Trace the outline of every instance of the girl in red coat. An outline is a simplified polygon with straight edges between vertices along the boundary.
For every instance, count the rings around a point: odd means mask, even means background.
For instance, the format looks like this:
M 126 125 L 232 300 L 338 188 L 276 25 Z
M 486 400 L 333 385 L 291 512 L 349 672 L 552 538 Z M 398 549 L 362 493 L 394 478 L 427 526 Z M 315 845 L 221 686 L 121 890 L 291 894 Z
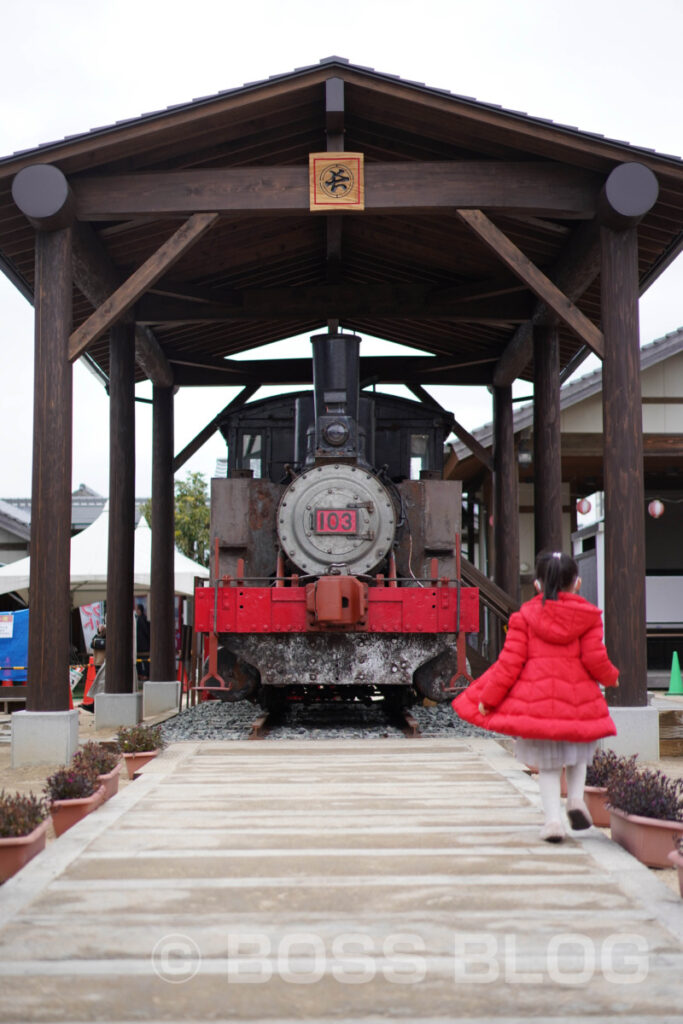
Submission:
M 562 767 L 566 765 L 568 818 L 574 829 L 588 829 L 593 822 L 582 798 L 586 773 L 600 738 L 617 734 L 599 685 L 618 685 L 618 669 L 610 662 L 602 638 L 601 611 L 577 594 L 580 584 L 577 563 L 569 556 L 556 551 L 539 554 L 536 566 L 536 596 L 511 616 L 504 647 L 497 661 L 452 702 L 458 716 L 485 729 L 517 737 L 514 754 L 522 763 L 537 765 L 545 822 L 539 836 L 548 842 L 561 842 L 565 834 L 561 819 L 560 778 Z

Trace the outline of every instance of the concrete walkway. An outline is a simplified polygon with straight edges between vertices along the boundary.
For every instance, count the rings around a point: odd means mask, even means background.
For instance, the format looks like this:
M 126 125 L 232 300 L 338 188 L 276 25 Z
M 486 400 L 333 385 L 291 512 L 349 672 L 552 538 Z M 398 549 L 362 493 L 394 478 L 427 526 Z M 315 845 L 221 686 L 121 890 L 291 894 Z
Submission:
M 129 787 L 65 835 L 0 890 L 0 1022 L 12 1021 L 389 1021 L 618 1021 L 622 1024 L 680 1021 L 683 968 L 683 902 L 648 870 L 594 829 L 555 847 L 536 839 L 541 820 L 534 783 L 494 740 L 417 740 L 174 744 Z

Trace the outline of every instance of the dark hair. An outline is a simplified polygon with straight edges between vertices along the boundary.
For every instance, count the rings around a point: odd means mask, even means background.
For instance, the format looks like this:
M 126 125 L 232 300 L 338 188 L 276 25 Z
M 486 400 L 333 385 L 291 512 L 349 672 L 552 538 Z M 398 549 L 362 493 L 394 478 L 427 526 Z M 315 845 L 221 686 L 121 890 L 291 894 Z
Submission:
M 536 578 L 543 586 L 543 604 L 547 600 L 557 600 L 558 592 L 567 589 L 579 575 L 578 565 L 572 557 L 564 553 L 546 551 L 540 553 L 537 557 L 535 570 Z

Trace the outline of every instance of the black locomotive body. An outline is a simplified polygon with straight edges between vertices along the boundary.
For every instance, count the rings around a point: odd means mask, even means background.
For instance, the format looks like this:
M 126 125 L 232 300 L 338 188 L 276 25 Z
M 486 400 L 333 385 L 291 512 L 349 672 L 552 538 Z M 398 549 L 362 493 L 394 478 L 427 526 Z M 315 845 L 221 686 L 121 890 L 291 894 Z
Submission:
M 359 337 L 327 334 L 313 337 L 314 389 L 256 401 L 224 414 L 220 427 L 228 447 L 228 478 L 211 480 L 212 586 L 197 590 L 196 625 L 208 638 L 209 666 L 202 684 L 224 699 L 275 703 L 286 691 L 310 699 L 347 699 L 383 692 L 410 703 L 420 696 L 442 701 L 453 691 L 452 680 L 465 672 L 464 636 L 478 628 L 478 591 L 460 586 L 458 564 L 461 500 L 460 483 L 442 480 L 444 446 L 453 418 L 438 407 L 359 388 Z

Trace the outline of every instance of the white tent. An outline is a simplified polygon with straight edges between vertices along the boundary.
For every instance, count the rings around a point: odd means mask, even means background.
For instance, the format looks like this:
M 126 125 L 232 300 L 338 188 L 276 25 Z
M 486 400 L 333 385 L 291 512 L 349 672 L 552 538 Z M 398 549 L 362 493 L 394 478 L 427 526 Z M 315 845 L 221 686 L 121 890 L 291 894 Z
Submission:
M 76 607 L 106 599 L 109 515 L 108 502 L 99 517 L 86 529 L 71 539 L 70 585 L 72 605 Z M 141 517 L 135 531 L 134 578 L 134 594 L 148 594 L 150 590 L 151 560 L 151 530 L 145 518 Z M 30 556 L 0 568 L 0 593 L 17 592 L 28 601 Z M 174 560 L 175 594 L 192 595 L 195 577 L 208 578 L 208 570 L 185 556 L 176 547 Z

